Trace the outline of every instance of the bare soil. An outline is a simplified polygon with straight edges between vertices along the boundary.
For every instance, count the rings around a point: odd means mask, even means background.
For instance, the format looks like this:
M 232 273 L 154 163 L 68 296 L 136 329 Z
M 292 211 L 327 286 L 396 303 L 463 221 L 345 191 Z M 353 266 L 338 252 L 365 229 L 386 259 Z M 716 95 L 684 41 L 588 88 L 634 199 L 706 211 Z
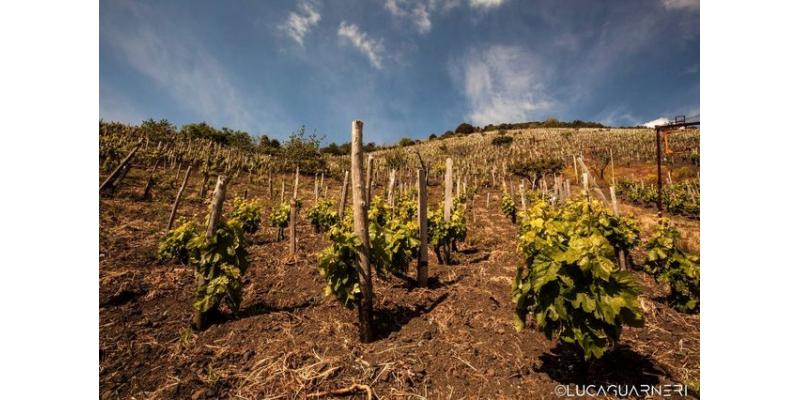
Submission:
M 641 303 L 647 315 L 645 328 L 625 328 L 620 345 L 582 374 L 576 370 L 576 356 L 530 328 L 518 334 L 513 328 L 510 289 L 516 265 L 522 261 L 515 248 L 516 228 L 499 211 L 499 190 L 491 190 L 490 206 L 486 208 L 486 188 L 479 191 L 468 214 L 468 238 L 456 254 L 457 265 L 437 265 L 431 252 L 431 288 L 419 289 L 405 279 L 376 280 L 376 318 L 380 337 L 368 345 L 358 342 L 357 313 L 322 295 L 323 280 L 316 269 L 316 253 L 327 245 L 325 237 L 315 234 L 303 215 L 299 225 L 299 258 L 288 260 L 288 241 L 276 241 L 276 231 L 266 226 L 266 213 L 250 247 L 251 265 L 244 278 L 244 299 L 239 317 L 221 317 L 202 333 L 189 329 L 192 314 L 193 272 L 188 266 L 157 262 L 154 253 L 163 233 L 176 189 L 175 170 L 163 175 L 151 202 L 138 199 L 147 178 L 141 169 L 133 169 L 114 198 L 101 199 L 99 272 L 100 290 L 100 397 L 104 399 L 213 398 L 262 399 L 332 397 L 324 392 L 357 384 L 367 385 L 377 398 L 484 399 L 520 399 L 555 398 L 556 385 L 581 383 L 634 384 L 680 383 L 694 385 L 699 381 L 699 315 L 685 315 L 672 310 L 661 299 L 669 290 L 638 271 L 644 290 Z M 184 217 L 204 218 L 207 206 L 197 198 L 200 178 L 194 175 L 187 188 L 179 212 Z M 245 194 L 267 199 L 266 183 L 248 185 L 246 176 L 237 178 L 228 192 L 230 197 Z M 676 218 L 691 248 L 699 247 L 699 221 Z M 622 210 L 639 216 L 645 232 L 655 219 L 652 211 L 626 205 Z M 300 195 L 307 207 L 313 200 L 313 177 L 302 177 Z M 329 180 L 328 198 L 337 196 L 339 180 Z M 343 397 L 365 398 L 364 391 L 355 391 Z M 434 187 L 431 201 L 440 199 L 441 188 Z M 281 181 L 273 178 L 277 199 Z M 287 197 L 293 179 L 286 175 Z

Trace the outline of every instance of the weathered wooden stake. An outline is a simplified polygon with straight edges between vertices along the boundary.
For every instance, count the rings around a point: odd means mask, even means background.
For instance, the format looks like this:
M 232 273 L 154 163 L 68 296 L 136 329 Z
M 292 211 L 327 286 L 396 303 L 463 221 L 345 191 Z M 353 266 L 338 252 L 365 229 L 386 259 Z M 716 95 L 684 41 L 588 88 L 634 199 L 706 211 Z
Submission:
M 390 173 L 388 186 L 387 193 L 387 201 L 391 208 L 394 208 L 395 203 L 394 198 L 394 190 L 396 179 L 396 170 L 392 169 Z
M 361 243 L 356 249 L 359 256 L 359 284 L 361 291 L 357 299 L 358 305 L 360 340 L 365 343 L 373 339 L 372 320 L 372 304 L 373 300 L 372 285 L 372 272 L 369 260 L 369 239 L 367 213 L 367 208 L 363 161 L 362 134 L 363 122 L 355 119 L 352 124 L 351 157 L 351 177 L 353 189 L 352 201 L 353 205 L 353 226 L 355 235 L 359 238 Z
M 173 225 L 176 213 L 183 192 L 186 186 L 187 182 L 192 170 L 192 165 L 189 165 L 184 176 L 182 183 L 179 189 L 172 207 L 167 227 L 167 231 L 171 230 Z
M 315 205 L 318 201 L 319 195 L 319 187 L 318 174 L 315 174 L 314 181 L 314 199 Z
M 373 156 L 369 154 L 367 163 L 366 186 L 366 206 L 369 211 L 372 196 L 371 191 L 372 193 L 372 182 L 373 160 Z
M 579 178 L 577 164 L 576 156 L 573 153 L 573 161 L 574 171 L 576 179 L 576 180 Z
M 344 217 L 345 207 L 348 193 L 349 179 L 349 171 L 345 171 L 343 184 L 342 185 L 341 193 L 338 210 L 338 216 L 341 221 Z
M 271 168 L 268 173 L 268 185 L 269 199 L 270 201 L 274 198 L 272 182 L 272 173 Z
M 289 225 L 290 247 L 290 253 L 292 256 L 296 255 L 297 238 L 296 233 L 296 221 L 297 203 L 297 199 L 292 199 L 290 202 L 290 218 Z
M 141 138 L 134 146 L 134 147 L 129 153 L 122 161 L 112 172 L 100 186 L 99 191 L 102 192 L 111 184 L 128 164 L 138 150 L 141 145 L 143 140 Z
M 297 199 L 299 182 L 299 165 L 297 168 L 296 166 L 295 183 L 294 181 L 293 199 L 295 200 Z
M 225 200 L 226 188 L 228 181 L 228 177 L 224 175 L 219 175 L 212 199 L 211 208 L 207 230 L 205 235 L 207 239 L 211 239 L 215 235 L 222 213 L 223 205 Z M 199 310 L 195 310 L 193 321 L 195 329 L 202 330 L 206 329 L 207 316 L 207 312 L 202 312 Z M 196 272 L 196 296 L 204 296 L 204 289 L 207 284 L 207 280 L 205 276 Z
M 417 271 L 417 282 L 420 287 L 426 287 L 428 278 L 428 268 L 427 225 L 427 175 L 426 170 L 421 168 L 417 170 L 418 184 L 418 217 L 420 248 L 418 256 Z
M 616 197 L 615 191 L 615 187 L 611 185 L 610 190 L 610 194 L 612 205 L 613 212 L 615 216 L 619 216 L 619 209 Z M 624 250 L 618 250 L 618 257 L 619 263 L 621 270 L 627 270 L 626 261 L 626 256 Z
M 452 158 L 447 157 L 446 162 L 445 187 L 444 221 L 450 221 L 453 203 L 453 163 Z
M 159 164 L 161 160 L 158 157 L 150 171 L 145 187 L 143 191 L 142 198 L 143 200 L 148 201 L 152 199 L 151 191 L 155 183 L 155 174 L 157 170 Z

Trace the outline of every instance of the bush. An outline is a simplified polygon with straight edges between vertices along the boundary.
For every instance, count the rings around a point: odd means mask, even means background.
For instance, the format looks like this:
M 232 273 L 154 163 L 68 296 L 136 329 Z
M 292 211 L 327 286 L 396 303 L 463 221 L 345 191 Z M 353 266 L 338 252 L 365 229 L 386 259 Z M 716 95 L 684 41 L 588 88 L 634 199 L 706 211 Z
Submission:
M 188 247 L 195 270 L 195 274 L 203 276 L 205 284 L 198 287 L 194 304 L 194 308 L 204 313 L 216 308 L 223 299 L 234 313 L 238 311 L 241 300 L 241 277 L 249 266 L 248 254 L 246 248 L 246 241 L 243 235 L 239 221 L 231 219 L 220 224 L 214 236 L 208 239 L 203 235 L 198 235 L 189 242 Z
M 504 135 L 497 135 L 499 136 L 495 136 L 491 141 L 491 144 L 495 146 L 508 146 L 512 144 L 514 139 L 510 136 Z
M 508 169 L 512 174 L 529 180 L 535 188 L 538 180 L 545 175 L 551 175 L 560 172 L 564 166 L 562 159 L 549 158 L 551 159 L 522 160 L 511 163 L 508 167 Z
M 631 220 L 613 215 L 598 202 L 583 199 L 569 202 L 561 209 L 553 209 L 545 201 L 536 200 L 526 212 L 520 227 L 518 245 L 526 264 L 518 266 L 512 289 L 512 299 L 516 304 L 515 325 L 518 331 L 524 329 L 526 317 L 532 315 L 535 326 L 550 338 L 556 337 L 561 341 L 574 346 L 582 352 L 585 360 L 593 358 L 598 359 L 618 341 L 624 325 L 643 326 L 643 319 L 638 300 L 640 289 L 633 275 L 620 269 L 615 263 L 617 252 L 632 248 L 638 241 L 638 229 Z
M 699 257 L 686 253 L 678 248 L 679 232 L 670 224 L 668 219 L 662 218 L 659 223 L 654 236 L 646 245 L 647 255 L 647 260 L 644 266 L 645 271 L 654 276 L 660 282 L 668 282 L 670 286 L 669 302 L 672 307 L 679 311 L 687 313 L 698 313 L 700 306 L 700 274 Z
M 460 134 L 470 134 L 475 132 L 476 128 L 473 126 L 467 123 L 462 123 L 455 129 L 455 133 Z
M 283 240 L 285 236 L 284 235 L 284 229 L 288 226 L 290 215 L 290 207 L 289 203 L 281 203 L 269 216 L 269 223 L 271 227 L 278 228 L 277 240 Z
M 399 142 L 398 143 L 399 146 L 404 147 L 410 146 L 415 144 L 414 140 L 413 140 L 409 138 L 401 138 Z
M 188 244 L 190 240 L 199 235 L 199 228 L 193 221 L 189 221 L 170 231 L 160 240 L 157 252 L 157 258 L 162 261 L 166 261 L 174 259 L 185 265 L 189 262 L 190 255 L 188 251 Z
M 307 215 L 316 233 L 318 233 L 327 231 L 337 222 L 338 218 L 337 212 L 334 207 L 334 204 L 332 200 L 325 199 L 320 201 L 310 208 Z
M 279 169 L 285 172 L 294 172 L 295 168 L 299 166 L 301 172 L 308 174 L 312 174 L 320 172 L 327 172 L 327 165 L 319 149 L 320 141 L 316 134 L 306 135 L 304 126 L 290 135 L 281 148 L 281 152 L 284 162 Z
M 432 212 L 428 210 L 428 234 L 430 245 L 433 247 L 439 263 L 451 264 L 451 251 L 456 250 L 456 243 L 465 241 L 467 233 L 465 211 L 462 204 L 455 203 L 449 221 L 444 221 L 444 205 Z
M 514 201 L 510 196 L 508 192 L 504 191 L 501 200 L 501 209 L 504 215 L 510 219 L 511 219 L 512 223 L 516 224 L 517 212 L 516 207 Z
M 261 222 L 261 214 L 260 212 L 261 202 L 256 199 L 248 200 L 240 198 L 236 198 L 233 202 L 234 207 L 230 214 L 231 218 L 239 221 L 242 225 L 242 229 L 245 233 L 252 234 L 258 230 Z
M 188 222 L 169 232 L 161 241 L 159 248 L 159 258 L 177 258 L 183 262 L 188 262 L 194 267 L 196 276 L 201 277 L 203 283 L 196 288 L 196 296 L 193 304 L 194 308 L 204 313 L 217 309 L 221 301 L 225 301 L 234 314 L 238 311 L 241 301 L 241 277 L 249 266 L 246 240 L 243 235 L 241 222 L 236 219 L 222 220 L 213 236 L 208 239 L 193 222 Z
M 430 133 L 429 140 L 433 140 L 437 139 L 437 135 L 433 133 L 431 135 Z

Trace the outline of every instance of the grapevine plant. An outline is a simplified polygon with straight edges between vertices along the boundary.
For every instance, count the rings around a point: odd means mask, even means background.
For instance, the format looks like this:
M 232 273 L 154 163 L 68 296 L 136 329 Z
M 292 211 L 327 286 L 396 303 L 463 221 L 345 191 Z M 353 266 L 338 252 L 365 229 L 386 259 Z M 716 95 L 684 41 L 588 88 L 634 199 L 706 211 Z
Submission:
M 261 206 L 261 202 L 256 199 L 248 200 L 240 198 L 236 198 L 233 202 L 234 207 L 230 214 L 231 218 L 236 219 L 241 222 L 242 229 L 245 233 L 252 234 L 258 230 L 261 222 L 261 215 L 260 210 Z
M 513 200 L 506 190 L 504 191 L 501 200 L 501 210 L 505 216 L 511 219 L 512 223 L 516 224 L 517 216 L 517 212 L 515 204 Z
M 338 218 L 336 210 L 335 210 L 333 201 L 325 199 L 318 202 L 308 210 L 307 215 L 316 233 L 325 232 L 327 231 L 337 222 Z
M 670 224 L 668 219 L 662 218 L 657 227 L 654 236 L 645 246 L 647 253 L 647 260 L 644 266 L 645 271 L 654 276 L 659 282 L 668 282 L 670 286 L 669 302 L 672 307 L 679 311 L 687 313 L 698 313 L 700 306 L 700 274 L 699 257 L 687 253 L 678 248 L 679 232 Z
M 535 327 L 551 338 L 555 337 L 579 350 L 586 360 L 599 358 L 617 342 L 624 325 L 643 326 L 643 319 L 638 300 L 640 290 L 634 276 L 620 269 L 615 260 L 618 251 L 632 249 L 638 242 L 638 229 L 631 219 L 615 216 L 596 201 L 582 199 L 568 202 L 562 207 L 556 209 L 543 200 L 533 200 L 519 228 L 518 247 L 525 259 L 524 265 L 518 266 L 512 289 L 512 298 L 516 305 L 515 326 L 518 331 L 524 328 L 527 316 L 531 315 Z
M 692 189 L 695 183 L 687 183 L 681 184 L 672 184 L 663 186 L 663 194 L 662 199 L 664 208 L 671 213 L 692 216 L 698 216 L 700 212 L 700 195 Z M 620 194 L 628 200 L 637 204 L 650 205 L 656 205 L 658 197 L 657 185 L 637 183 L 625 180 L 618 183 Z
M 456 250 L 456 243 L 465 241 L 467 233 L 465 211 L 463 205 L 457 203 L 451 212 L 451 217 L 449 221 L 445 221 L 443 206 L 432 212 L 428 211 L 428 237 L 437 257 L 437 261 L 441 264 L 450 264 L 452 260 L 451 256 L 451 252 Z
M 277 240 L 282 240 L 285 238 L 284 231 L 285 228 L 288 227 L 290 215 L 290 205 L 287 203 L 281 203 L 269 216 L 269 225 L 278 229 Z
M 189 221 L 166 234 L 159 244 L 158 255 L 161 260 L 176 259 L 183 263 L 188 263 L 194 268 L 198 283 L 193 307 L 203 313 L 218 310 L 220 303 L 224 301 L 233 313 L 237 313 L 241 302 L 241 277 L 249 266 L 247 243 L 243 231 L 243 222 L 236 218 L 232 218 L 225 221 L 220 221 L 215 233 L 209 237 L 202 233 L 195 222 Z
M 420 243 L 418 236 L 418 226 L 408 200 L 401 199 L 393 210 L 379 197 L 375 197 L 368 212 L 370 245 L 370 263 L 375 267 L 376 275 L 380 278 L 385 278 L 390 274 L 400 274 L 406 272 L 410 263 L 419 251 Z M 360 293 L 357 264 L 359 263 L 357 250 L 361 242 L 353 232 L 352 216 L 348 215 L 331 226 L 326 235 L 332 243 L 320 253 L 319 273 L 325 280 L 325 295 L 334 295 L 338 301 L 348 307 L 353 307 Z

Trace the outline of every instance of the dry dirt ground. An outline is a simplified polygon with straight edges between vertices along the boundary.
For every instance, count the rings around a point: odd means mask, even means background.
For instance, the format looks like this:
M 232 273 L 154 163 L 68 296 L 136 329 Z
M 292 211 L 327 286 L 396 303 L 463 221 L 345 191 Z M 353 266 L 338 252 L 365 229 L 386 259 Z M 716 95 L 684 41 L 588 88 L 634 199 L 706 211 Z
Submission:
M 275 241 L 276 231 L 266 226 L 266 215 L 250 246 L 251 265 L 244 278 L 244 299 L 239 317 L 220 320 L 203 332 L 190 331 L 193 273 L 190 267 L 156 261 L 154 253 L 163 232 L 176 188 L 174 171 L 164 175 L 151 202 L 138 200 L 146 179 L 141 169 L 133 169 L 116 196 L 100 200 L 99 308 L 99 358 L 100 398 L 109 399 L 189 398 L 230 398 L 253 399 L 303 398 L 356 383 L 367 385 L 377 398 L 428 399 L 523 399 L 556 398 L 554 387 L 563 384 L 636 384 L 681 383 L 695 386 L 699 380 L 699 316 L 683 315 L 671 309 L 660 299 L 668 290 L 638 271 L 645 290 L 641 302 L 646 314 L 645 328 L 625 328 L 619 347 L 589 368 L 588 378 L 574 371 L 575 356 L 530 328 L 518 334 L 513 328 L 510 286 L 519 258 L 515 246 L 515 227 L 499 211 L 499 191 L 492 189 L 489 208 L 485 203 L 485 188 L 479 192 L 468 215 L 468 238 L 456 254 L 457 266 L 437 265 L 431 252 L 431 288 L 417 289 L 401 278 L 376 282 L 376 317 L 380 338 L 368 345 L 358 342 L 355 312 L 322 295 L 323 281 L 316 269 L 316 253 L 326 245 L 326 238 L 314 233 L 303 215 L 299 223 L 299 259 L 287 263 L 288 241 Z M 199 177 L 192 176 L 179 215 L 203 220 L 206 207 L 198 198 Z M 248 179 L 238 178 L 228 192 L 230 198 L 238 194 L 267 198 L 266 184 L 245 184 Z M 687 232 L 686 241 L 696 249 L 699 244 L 699 221 L 677 218 L 678 225 Z M 654 219 L 651 211 L 628 206 L 623 209 L 641 216 L 645 236 Z M 313 177 L 301 179 L 300 197 L 311 205 Z M 329 179 L 328 197 L 336 198 L 340 184 Z M 432 187 L 432 199 L 440 199 L 441 187 Z M 365 398 L 364 392 L 354 392 L 349 398 Z M 286 177 L 287 196 L 293 179 Z

